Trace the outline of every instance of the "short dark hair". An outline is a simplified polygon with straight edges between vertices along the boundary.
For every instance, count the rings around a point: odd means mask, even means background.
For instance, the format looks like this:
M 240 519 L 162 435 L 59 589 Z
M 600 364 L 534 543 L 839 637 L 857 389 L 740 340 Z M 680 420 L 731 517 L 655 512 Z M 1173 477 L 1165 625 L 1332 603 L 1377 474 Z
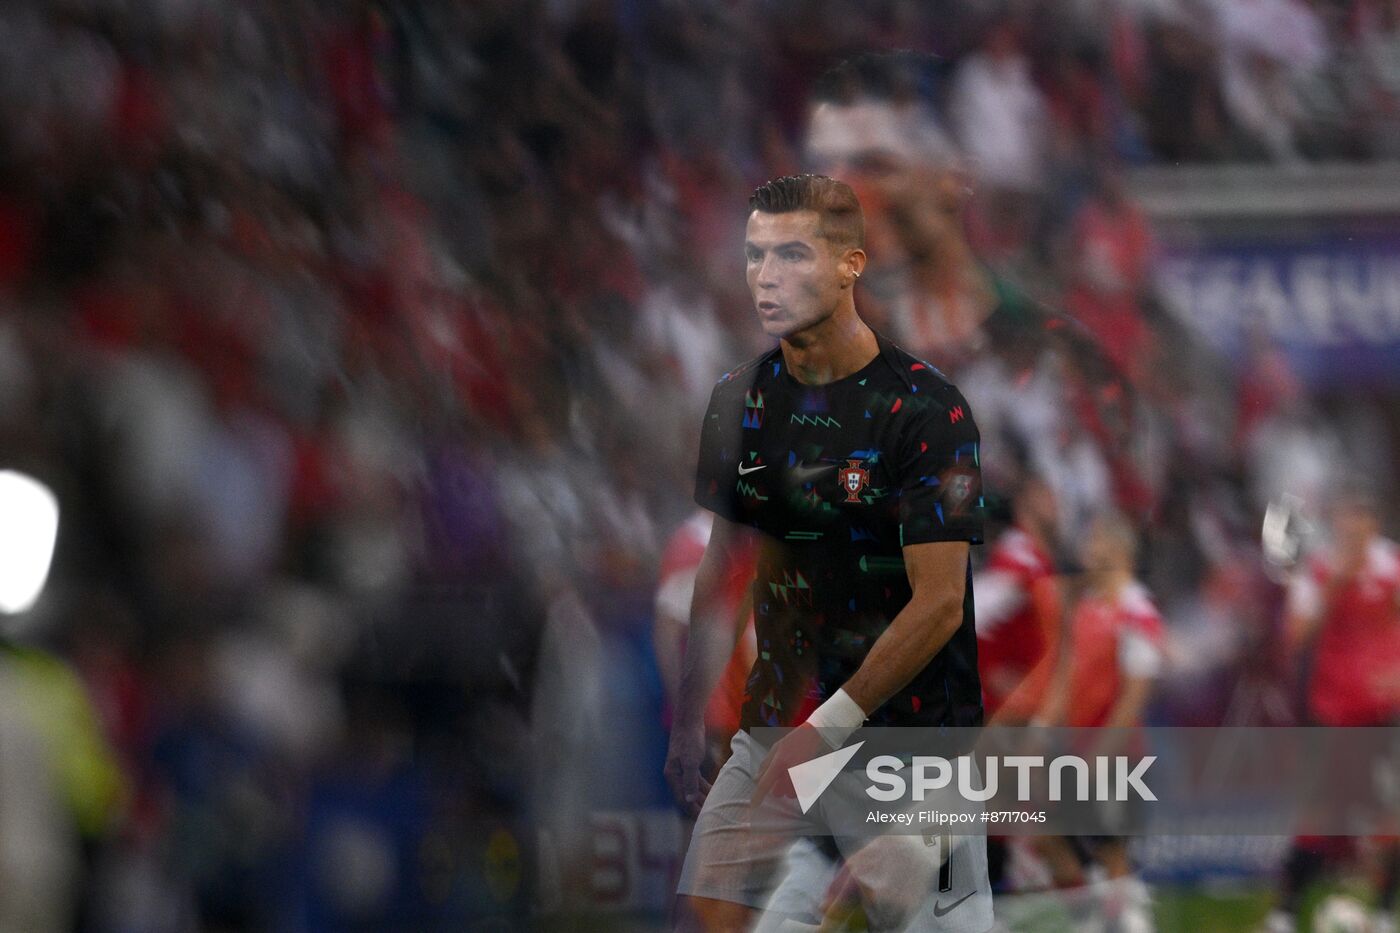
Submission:
M 819 76 L 813 84 L 810 100 L 814 103 L 850 104 L 863 97 L 878 100 L 891 100 L 910 90 L 922 97 L 927 105 L 933 106 L 950 67 L 948 62 L 936 55 L 908 50 L 896 50 L 891 52 L 865 53 L 840 61 Z
M 862 208 L 853 190 L 844 182 L 823 175 L 805 174 L 773 179 L 755 189 L 749 200 L 750 209 L 766 213 L 785 213 L 804 210 L 815 211 L 819 216 L 818 234 L 840 248 L 864 248 L 864 221 Z

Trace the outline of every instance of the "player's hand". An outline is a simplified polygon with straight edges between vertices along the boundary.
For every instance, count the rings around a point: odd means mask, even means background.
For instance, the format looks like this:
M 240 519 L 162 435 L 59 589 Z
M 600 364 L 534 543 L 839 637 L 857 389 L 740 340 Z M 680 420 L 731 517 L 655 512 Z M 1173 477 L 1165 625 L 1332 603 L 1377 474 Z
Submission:
M 810 761 L 831 750 L 816 728 L 805 723 L 790 732 L 773 746 L 760 767 L 751 799 L 751 806 L 757 808 L 770 793 L 781 798 L 795 798 L 795 793 L 788 772 L 791 767 Z
M 711 786 L 700 772 L 706 752 L 704 723 L 700 722 L 692 726 L 676 723 L 672 729 L 664 772 L 677 803 L 685 814 L 692 819 L 698 815 Z

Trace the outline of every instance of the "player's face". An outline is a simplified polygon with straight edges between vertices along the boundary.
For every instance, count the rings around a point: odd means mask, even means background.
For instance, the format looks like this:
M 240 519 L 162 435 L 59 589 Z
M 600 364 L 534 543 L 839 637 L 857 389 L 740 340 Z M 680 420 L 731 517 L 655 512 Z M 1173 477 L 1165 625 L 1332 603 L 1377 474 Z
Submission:
M 839 251 L 827 240 L 819 235 L 819 214 L 805 210 L 780 213 L 752 212 L 747 223 L 745 248 L 747 281 L 761 325 L 769 336 L 786 338 L 827 320 L 837 309 L 852 271 L 849 256 L 854 250 Z
M 1344 502 L 1335 508 L 1333 520 L 1334 533 L 1339 548 L 1345 550 L 1358 550 L 1364 548 L 1379 531 L 1379 522 L 1374 512 L 1362 503 Z
M 1131 568 L 1131 550 L 1129 542 L 1123 541 L 1108 524 L 1102 521 L 1096 521 L 1091 524 L 1081 551 L 1081 559 L 1086 570 L 1092 573 L 1108 573 Z
M 1108 569 L 1106 565 L 1107 540 L 1096 522 L 1091 525 L 1085 538 L 1080 548 L 1080 559 L 1085 569 L 1090 572 L 1102 572 Z

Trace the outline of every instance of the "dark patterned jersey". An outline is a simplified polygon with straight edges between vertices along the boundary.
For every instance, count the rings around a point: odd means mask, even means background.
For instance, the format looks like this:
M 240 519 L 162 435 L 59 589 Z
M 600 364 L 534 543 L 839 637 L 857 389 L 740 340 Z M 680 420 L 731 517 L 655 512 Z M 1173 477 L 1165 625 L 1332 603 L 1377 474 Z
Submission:
M 880 353 L 858 372 L 822 385 L 803 385 L 789 373 L 779 347 L 724 376 L 714 389 L 703 425 L 695 493 L 696 502 L 724 518 L 762 531 L 753 590 L 758 656 L 747 680 L 742 726 L 795 726 L 853 675 L 873 644 L 912 596 L 902 556 L 903 545 L 945 541 L 982 542 L 982 511 L 978 433 L 968 403 L 942 373 L 877 335 Z M 978 726 L 982 718 L 969 562 L 961 625 L 945 646 L 909 684 L 869 717 L 873 725 Z

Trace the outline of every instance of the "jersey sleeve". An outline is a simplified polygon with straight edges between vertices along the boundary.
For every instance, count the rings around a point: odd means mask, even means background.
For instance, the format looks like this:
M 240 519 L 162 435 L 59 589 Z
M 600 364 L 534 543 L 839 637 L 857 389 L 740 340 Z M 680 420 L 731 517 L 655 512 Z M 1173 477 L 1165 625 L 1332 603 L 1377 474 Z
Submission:
M 1117 658 L 1120 671 L 1127 677 L 1152 679 L 1160 676 L 1165 662 L 1165 631 L 1161 617 L 1154 606 L 1149 604 L 1136 608 L 1128 614 L 1119 632 Z
M 708 526 L 704 538 L 698 533 L 692 518 L 674 532 L 663 551 L 659 569 L 655 608 L 657 613 L 685 624 L 689 624 L 689 613 L 697 572 L 705 551 Z
M 1288 613 L 1311 621 L 1321 614 L 1323 607 L 1323 595 L 1325 572 L 1319 562 L 1311 562 L 1299 573 L 1295 574 L 1289 582 L 1286 592 L 1286 608 Z
M 975 575 L 974 590 L 977 595 L 976 629 L 980 637 L 986 637 L 1021 610 L 1029 595 L 1029 590 L 1016 574 L 1002 569 L 989 569 Z
M 663 578 L 658 588 L 655 600 L 655 609 L 658 615 L 675 620 L 688 626 L 691 605 L 698 571 L 696 567 L 677 570 Z
M 967 541 L 975 544 L 982 543 L 984 510 L 981 487 L 979 434 L 968 403 L 955 388 L 946 384 L 937 388 L 925 385 L 924 390 L 935 393 L 910 421 L 901 438 L 899 462 L 901 545 L 945 541 Z
M 727 403 L 729 393 L 725 392 L 727 383 L 721 382 L 713 390 L 701 427 L 698 462 L 696 469 L 694 499 L 698 505 L 726 519 L 737 520 L 738 506 L 736 481 L 738 460 L 736 452 L 742 425 L 731 405 Z
M 1119 668 L 1127 677 L 1152 679 L 1160 675 L 1164 661 L 1161 642 L 1149 633 L 1137 628 L 1127 628 L 1120 634 L 1117 653 Z

